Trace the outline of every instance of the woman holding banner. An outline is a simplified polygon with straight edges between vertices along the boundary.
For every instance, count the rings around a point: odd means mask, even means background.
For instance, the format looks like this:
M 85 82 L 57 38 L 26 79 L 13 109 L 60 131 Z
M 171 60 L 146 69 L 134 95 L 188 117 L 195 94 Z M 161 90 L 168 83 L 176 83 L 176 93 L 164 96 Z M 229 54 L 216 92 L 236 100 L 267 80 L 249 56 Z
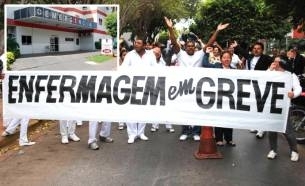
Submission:
M 215 68 L 232 69 L 232 67 L 230 66 L 232 59 L 232 55 L 230 51 L 226 50 L 221 53 L 220 58 L 221 63 L 217 63 L 213 64 L 209 63 L 209 53 L 207 52 L 203 59 L 202 64 L 203 67 L 211 68 Z M 216 145 L 221 146 L 223 146 L 224 145 L 223 140 L 225 140 L 227 145 L 230 146 L 235 146 L 236 144 L 232 141 L 233 139 L 233 129 L 231 128 L 227 128 L 215 127 L 215 135 Z
M 269 70 L 272 71 L 278 71 L 283 73 L 283 74 L 287 73 L 291 73 L 292 77 L 292 91 L 289 91 L 287 95 L 291 99 L 298 97 L 301 94 L 302 90 L 298 77 L 293 73 L 287 71 L 289 67 L 288 66 L 287 62 L 279 57 L 274 58 L 274 62 L 270 65 Z M 290 115 L 288 115 L 288 119 L 286 128 L 286 132 L 284 134 L 289 145 L 291 153 L 291 161 L 295 162 L 299 160 L 299 156 L 297 148 L 297 143 L 296 138 L 290 119 Z M 268 159 L 272 159 L 276 158 L 277 154 L 277 132 L 269 132 L 268 134 L 270 147 L 270 151 L 267 156 Z

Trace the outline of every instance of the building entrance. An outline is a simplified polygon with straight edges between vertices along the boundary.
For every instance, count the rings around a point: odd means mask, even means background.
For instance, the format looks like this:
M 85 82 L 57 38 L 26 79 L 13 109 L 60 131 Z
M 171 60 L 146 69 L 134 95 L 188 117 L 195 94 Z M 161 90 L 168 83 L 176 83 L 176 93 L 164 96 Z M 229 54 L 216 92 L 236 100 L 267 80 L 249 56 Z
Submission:
M 51 36 L 53 37 L 50 37 L 50 52 L 58 52 L 59 50 L 59 38 L 55 36 Z

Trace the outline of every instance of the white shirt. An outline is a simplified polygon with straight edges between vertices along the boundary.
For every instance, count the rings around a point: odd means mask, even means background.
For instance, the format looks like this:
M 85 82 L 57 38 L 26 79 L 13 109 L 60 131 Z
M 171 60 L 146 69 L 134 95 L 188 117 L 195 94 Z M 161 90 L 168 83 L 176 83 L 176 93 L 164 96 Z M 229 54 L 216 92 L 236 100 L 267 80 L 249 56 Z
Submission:
M 250 69 L 247 70 L 254 70 L 255 67 L 260 57 L 261 56 L 256 57 L 258 56 L 254 56 L 250 62 Z M 248 69 L 248 66 L 247 67 Z
M 145 53 L 141 57 L 135 50 L 131 50 L 133 51 L 128 52 L 125 57 L 123 62 L 120 67 L 137 66 L 135 67 L 154 66 L 157 64 L 155 55 L 154 54 L 151 50 L 145 50 Z
M 238 65 L 241 61 L 239 57 L 237 57 L 239 56 L 233 53 L 231 62 L 230 66 L 235 69 L 237 68 L 237 63 Z
M 196 52 L 192 55 L 188 55 L 184 50 L 180 49 L 179 53 L 177 53 L 177 58 L 179 66 L 190 67 L 201 67 L 203 57 L 205 54 L 202 50 L 194 51 Z
M 298 78 L 295 73 L 292 73 L 292 86 L 294 95 L 294 99 L 295 98 L 301 95 L 302 91 L 302 86 L 301 88 L 300 82 Z M 286 73 L 290 73 L 292 72 L 286 71 L 284 72 Z

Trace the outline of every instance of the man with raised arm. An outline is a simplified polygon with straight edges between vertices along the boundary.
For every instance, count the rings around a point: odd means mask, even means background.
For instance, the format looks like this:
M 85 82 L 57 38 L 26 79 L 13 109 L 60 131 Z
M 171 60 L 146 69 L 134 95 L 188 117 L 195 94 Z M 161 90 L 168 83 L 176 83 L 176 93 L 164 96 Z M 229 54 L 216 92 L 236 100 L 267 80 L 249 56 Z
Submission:
M 230 23 L 224 24 L 220 24 L 218 25 L 216 30 L 211 37 L 206 45 L 200 50 L 196 51 L 195 48 L 195 41 L 189 40 L 186 43 L 185 51 L 181 49 L 181 48 L 177 41 L 175 34 L 174 35 L 173 25 L 172 21 L 166 17 L 164 17 L 166 25 L 169 31 L 169 35 L 171 42 L 172 43 L 174 52 L 177 56 L 177 60 L 178 66 L 191 67 L 201 67 L 202 61 L 205 54 L 206 47 L 212 45 L 215 41 L 219 32 L 220 31 L 226 28 L 229 24 Z M 193 126 L 183 125 L 182 127 L 182 131 L 181 135 L 179 139 L 182 141 L 186 140 L 189 136 L 189 135 L 194 137 L 192 138 L 196 141 L 200 141 L 200 126 Z

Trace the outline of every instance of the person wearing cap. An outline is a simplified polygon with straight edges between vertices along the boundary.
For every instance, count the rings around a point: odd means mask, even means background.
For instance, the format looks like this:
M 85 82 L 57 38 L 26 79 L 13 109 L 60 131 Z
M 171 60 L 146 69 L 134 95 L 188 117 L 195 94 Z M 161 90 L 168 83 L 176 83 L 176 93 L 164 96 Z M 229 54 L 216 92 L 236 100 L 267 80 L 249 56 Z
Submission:
M 147 68 L 152 67 L 157 65 L 156 58 L 152 50 L 147 50 L 145 49 L 146 43 L 145 37 L 138 34 L 135 38 L 134 45 L 134 49 L 126 54 L 126 55 L 123 62 L 120 66 L 120 69 L 126 68 L 139 67 L 143 67 Z M 149 139 L 148 138 L 145 134 L 145 129 L 146 123 L 130 122 L 126 122 L 128 138 L 128 144 L 132 144 L 134 143 L 136 138 L 140 138 L 142 140 L 146 141 Z
M 273 62 L 270 66 L 268 70 L 273 71 L 278 71 L 283 73 L 283 74 L 287 73 L 291 74 L 292 78 L 292 90 L 287 93 L 288 97 L 291 99 L 298 97 L 301 93 L 302 89 L 300 85 L 299 79 L 297 77 L 295 73 L 292 73 L 288 71 L 289 67 L 288 62 L 284 60 L 279 57 L 276 57 Z M 295 162 L 299 160 L 299 156 L 297 147 L 297 143 L 296 138 L 290 118 L 288 115 L 288 119 L 285 133 L 284 134 L 289 145 L 291 153 L 290 157 L 291 161 Z M 270 150 L 267 156 L 268 159 L 275 159 L 277 155 L 277 132 L 269 132 L 268 135 L 270 147 Z

